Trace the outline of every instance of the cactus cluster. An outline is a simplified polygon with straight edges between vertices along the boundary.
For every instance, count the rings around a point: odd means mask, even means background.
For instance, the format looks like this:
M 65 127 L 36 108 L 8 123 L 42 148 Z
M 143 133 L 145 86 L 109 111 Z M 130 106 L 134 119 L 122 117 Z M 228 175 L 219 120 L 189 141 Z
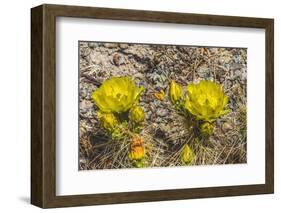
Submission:
M 145 88 L 141 87 L 137 87 L 135 83 L 128 77 L 114 77 L 104 82 L 97 90 L 92 93 L 92 98 L 100 110 L 97 114 L 98 118 L 103 129 L 114 139 L 119 139 L 128 135 L 131 139 L 131 144 L 130 149 L 129 158 L 133 161 L 132 164 L 137 167 L 143 167 L 145 155 L 144 146 L 143 142 L 141 138 L 137 133 L 141 130 L 142 124 L 145 119 L 145 114 L 142 108 L 138 105 L 139 97 Z M 137 144 L 136 141 L 140 141 Z
M 198 84 L 191 83 L 187 85 L 186 90 L 183 90 L 181 86 L 174 81 L 171 81 L 169 91 L 169 96 L 170 100 L 177 110 L 183 111 L 190 114 L 198 121 L 199 125 L 200 136 L 207 137 L 213 134 L 214 128 L 213 122 L 219 117 L 224 115 L 230 111 L 227 109 L 228 97 L 224 93 L 221 85 L 217 83 L 211 81 L 205 80 L 201 80 Z M 182 150 L 181 158 L 182 162 L 187 163 L 191 163 L 191 160 L 194 156 L 193 152 L 187 144 L 185 144 Z
M 142 128 L 145 117 L 145 113 L 141 106 L 138 104 L 140 96 L 145 88 L 136 86 L 135 82 L 128 77 L 114 77 L 104 82 L 98 89 L 92 92 L 92 99 L 99 109 L 97 116 L 103 129 L 114 139 L 118 139 L 129 135 L 130 141 L 128 157 L 131 161 L 133 166 L 138 167 L 145 167 L 146 163 L 146 155 L 145 142 L 139 134 Z M 191 82 L 185 89 L 173 80 L 170 83 L 168 95 L 171 102 L 175 109 L 182 112 L 185 115 L 191 115 L 197 120 L 200 136 L 207 137 L 213 134 L 214 128 L 213 124 L 215 120 L 229 112 L 227 108 L 228 99 L 223 90 L 221 85 L 211 81 L 203 80 L 196 84 Z M 188 144 L 184 144 L 181 150 L 180 159 L 183 165 L 191 164 L 196 155 Z M 160 100 L 165 98 L 165 92 L 162 91 L 154 97 Z

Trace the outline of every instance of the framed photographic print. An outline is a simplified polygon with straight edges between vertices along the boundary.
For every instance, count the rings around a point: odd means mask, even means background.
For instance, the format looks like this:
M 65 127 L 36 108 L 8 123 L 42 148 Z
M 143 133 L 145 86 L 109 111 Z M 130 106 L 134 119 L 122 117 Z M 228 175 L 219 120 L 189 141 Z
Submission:
M 31 178 L 31 203 L 42 208 L 184 199 L 273 193 L 274 188 L 274 19 L 207 15 L 118 9 L 54 5 L 42 5 L 31 9 L 31 81 L 32 105 Z

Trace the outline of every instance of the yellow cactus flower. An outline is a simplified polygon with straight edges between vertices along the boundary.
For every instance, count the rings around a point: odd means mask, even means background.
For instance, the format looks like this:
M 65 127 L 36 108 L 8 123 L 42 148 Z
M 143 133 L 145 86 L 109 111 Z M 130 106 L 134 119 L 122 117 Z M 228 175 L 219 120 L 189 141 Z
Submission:
M 145 154 L 145 150 L 143 142 L 141 138 L 140 137 L 137 137 L 133 138 L 132 144 L 131 144 L 129 156 L 130 160 L 134 160 L 138 161 L 144 158 Z
M 130 109 L 129 116 L 129 117 L 132 121 L 136 123 L 140 123 L 144 121 L 145 117 L 145 114 L 143 110 L 140 106 L 134 106 L 134 107 Z
M 98 112 L 97 115 L 104 129 L 110 132 L 114 132 L 118 127 L 118 122 L 115 116 L 113 115 L 115 114 L 109 113 L 104 113 Z
M 203 80 L 196 84 L 189 84 L 187 87 L 188 96 L 187 96 L 184 107 L 199 120 L 208 122 L 212 122 L 219 117 L 229 112 L 226 108 L 228 101 L 228 97 L 224 93 L 221 85 L 211 81 Z
M 143 87 L 137 87 L 133 81 L 128 77 L 114 77 L 108 80 L 107 80 L 96 90 L 92 94 L 92 98 L 101 111 L 107 113 L 111 112 L 114 113 L 120 113 L 128 111 L 133 105 L 137 102 L 140 95 L 144 89 Z
M 182 90 L 179 84 L 177 84 L 173 79 L 170 84 L 169 93 L 169 97 L 172 103 L 175 104 L 182 98 L 182 94 L 183 94 Z
M 191 164 L 195 156 L 195 155 L 191 148 L 186 144 L 185 144 L 182 149 L 181 154 L 181 160 L 183 164 L 187 164 L 187 165 Z
M 208 122 L 204 122 L 204 123 L 200 125 L 200 131 L 203 135 L 208 136 L 212 134 L 214 130 L 213 124 L 212 124 Z

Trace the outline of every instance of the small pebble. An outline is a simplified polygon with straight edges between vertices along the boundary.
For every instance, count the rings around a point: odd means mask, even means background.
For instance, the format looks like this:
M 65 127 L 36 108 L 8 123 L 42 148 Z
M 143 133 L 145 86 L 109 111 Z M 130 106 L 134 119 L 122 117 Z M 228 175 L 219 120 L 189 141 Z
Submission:
M 160 109 L 158 110 L 157 110 L 156 114 L 161 117 L 163 117 L 167 116 L 168 112 L 169 111 L 164 109 Z
M 93 49 L 99 47 L 99 44 L 94 42 L 89 42 L 88 45 L 89 48 Z
M 104 47 L 109 48 L 118 48 L 118 44 L 116 43 L 106 43 L 105 42 Z
M 144 78 L 144 74 L 143 74 L 139 72 L 135 74 L 134 77 L 139 79 L 143 79 Z
M 119 44 L 119 47 L 123 49 L 126 49 L 130 46 L 127 44 Z
M 222 126 L 222 130 L 225 132 L 226 132 L 232 129 L 232 127 L 228 122 L 224 122 Z
M 124 57 L 120 54 L 116 53 L 113 55 L 113 62 L 116 66 L 120 66 L 120 65 L 125 63 Z

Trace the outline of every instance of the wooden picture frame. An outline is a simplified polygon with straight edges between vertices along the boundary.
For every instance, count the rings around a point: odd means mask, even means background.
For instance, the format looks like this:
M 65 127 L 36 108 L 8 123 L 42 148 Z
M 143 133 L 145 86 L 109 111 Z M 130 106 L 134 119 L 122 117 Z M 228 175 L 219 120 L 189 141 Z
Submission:
M 31 126 L 31 204 L 44 208 L 122 203 L 172 200 L 198 198 L 204 198 L 226 196 L 248 195 L 274 193 L 274 23 L 273 19 L 207 15 L 163 12 L 117 9 L 85 7 L 57 5 L 42 5 L 31 9 Z M 256 28 L 265 29 L 266 35 L 266 69 L 266 126 L 266 135 L 265 139 L 266 145 L 265 151 L 266 153 L 265 184 L 200 188 L 151 191 L 130 192 L 80 195 L 56 196 L 56 79 L 56 39 L 56 17 L 63 17 L 86 18 L 150 22 L 188 24 L 216 26 L 222 26 Z

